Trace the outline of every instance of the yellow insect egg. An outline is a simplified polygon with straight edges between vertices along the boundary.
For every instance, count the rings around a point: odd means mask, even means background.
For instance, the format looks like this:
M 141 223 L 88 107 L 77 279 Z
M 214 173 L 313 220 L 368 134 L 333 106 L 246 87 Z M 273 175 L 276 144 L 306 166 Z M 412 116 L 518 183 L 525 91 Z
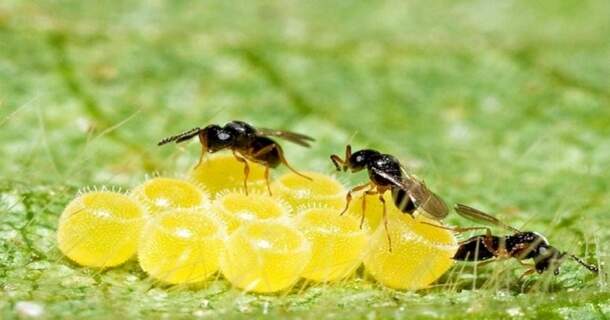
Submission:
M 138 250 L 138 257 L 141 268 L 152 277 L 166 283 L 175 284 L 195 283 L 205 280 L 217 271 L 219 266 L 219 257 L 224 247 L 224 241 L 226 237 L 224 226 L 212 215 L 207 214 L 201 209 L 172 209 L 158 215 L 148 222 L 142 233 Z
M 60 217 L 57 235 L 58 246 L 62 253 L 72 260 L 81 265 L 85 266 L 102 268 L 120 265 L 133 256 L 136 251 L 139 234 L 146 214 L 144 208 L 136 201 L 121 193 L 106 191 L 95 191 L 81 194 L 67 205 Z
M 417 290 L 425 288 L 442 276 L 454 263 L 452 258 L 457 248 L 457 242 L 452 232 L 421 223 L 423 221 L 436 223 L 421 216 L 414 219 L 406 215 L 400 216 L 392 213 L 388 222 L 389 232 L 392 244 L 390 253 L 387 236 L 384 227 L 380 226 L 372 236 L 364 261 L 365 268 L 376 280 L 386 286 L 397 289 Z
M 246 195 L 241 191 L 235 191 L 231 192 L 225 192 L 218 195 L 213 205 L 213 210 L 225 224 L 229 233 L 232 232 L 242 225 L 253 221 L 271 219 L 278 219 L 289 216 L 290 210 L 290 206 L 279 198 L 270 196 L 266 193 L 260 192 L 250 193 Z
M 244 178 L 244 163 L 237 161 L 233 155 L 229 153 L 217 153 L 219 154 L 208 155 L 199 166 L 195 167 L 191 173 L 192 178 L 206 187 L 207 190 L 214 195 L 221 191 L 231 189 L 243 188 Z M 266 190 L 266 184 L 264 175 L 265 167 L 259 164 L 248 161 L 249 168 L 248 183 L 248 191 L 262 190 Z
M 358 220 L 350 215 L 339 216 L 340 209 L 312 208 L 301 212 L 297 218 L 297 226 L 305 235 L 312 245 L 312 258 L 302 274 L 304 278 L 320 282 L 331 281 L 345 278 L 351 275 L 360 264 L 368 241 L 368 234 L 364 229 L 360 229 Z
M 306 179 L 294 173 L 290 172 L 282 176 L 274 182 L 272 190 L 287 201 L 295 209 L 311 206 L 313 204 L 336 208 L 343 208 L 345 204 L 345 197 L 346 191 L 343 185 L 332 176 L 314 172 L 304 172 L 303 174 L 313 179 L 311 180 Z
M 169 209 L 178 208 L 200 208 L 209 204 L 209 195 L 201 188 L 194 183 L 184 180 L 161 177 L 156 177 L 146 181 L 133 190 L 134 196 L 149 208 L 150 213 L 154 215 Z
M 247 291 L 263 293 L 270 293 L 279 291 L 289 288 L 296 283 L 305 267 L 310 260 L 311 252 L 310 244 L 301 232 L 293 226 L 276 221 L 268 220 L 262 220 L 243 225 L 230 236 L 226 245 L 226 250 L 221 258 L 220 268 L 224 276 L 235 286 Z
M 358 219 L 360 225 L 361 220 L 363 227 L 371 232 L 374 232 L 382 221 L 383 215 L 383 204 L 379 199 L 379 195 L 365 195 L 362 193 L 356 193 L 354 196 L 346 213 Z M 384 198 L 386 201 L 387 211 L 389 215 L 397 214 L 401 215 L 403 214 L 392 208 L 394 205 L 389 191 L 384 194 Z M 366 203 L 363 211 L 362 201 L 364 196 Z

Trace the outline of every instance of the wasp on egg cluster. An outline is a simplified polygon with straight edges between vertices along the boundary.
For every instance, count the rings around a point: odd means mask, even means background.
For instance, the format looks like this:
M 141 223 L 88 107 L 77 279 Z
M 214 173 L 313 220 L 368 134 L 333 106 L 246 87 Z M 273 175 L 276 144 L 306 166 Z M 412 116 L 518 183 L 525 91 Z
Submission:
M 346 195 L 346 206 L 341 214 L 345 213 L 348 209 L 354 192 L 363 191 L 365 195 L 378 195 L 383 205 L 383 211 L 384 225 L 387 232 L 387 219 L 386 204 L 383 195 L 387 190 L 391 191 L 394 204 L 402 212 L 412 215 L 418 208 L 425 214 L 433 219 L 440 220 L 447 216 L 449 210 L 444 201 L 427 187 L 424 182 L 419 180 L 407 172 L 396 157 L 370 149 L 365 149 L 352 153 L 351 145 L 347 145 L 344 160 L 337 155 L 331 155 L 331 160 L 338 171 L 347 171 L 356 172 L 367 169 L 370 182 L 352 188 Z M 363 197 L 363 216 L 366 204 L 364 195 Z M 388 240 L 391 250 L 391 240 L 388 233 Z
M 202 147 L 202 151 L 198 165 L 200 164 L 207 153 L 214 153 L 226 149 L 230 149 L 237 160 L 244 164 L 244 185 L 245 193 L 248 194 L 247 182 L 250 169 L 247 160 L 257 163 L 265 166 L 265 177 L 269 194 L 271 194 L 269 179 L 269 169 L 277 167 L 282 164 L 299 176 L 311 180 L 311 178 L 300 173 L 291 166 L 285 158 L 283 150 L 279 144 L 269 137 L 279 137 L 305 147 L 310 147 L 310 143 L 315 139 L 305 135 L 288 131 L 259 128 L 258 129 L 243 121 L 232 121 L 222 126 L 214 124 L 201 128 L 195 128 L 180 134 L 166 138 L 159 142 L 159 146 L 172 142 L 179 143 L 198 137 Z
M 452 228 L 433 225 L 434 226 L 458 232 L 463 232 L 475 230 L 486 230 L 484 235 L 476 235 L 459 243 L 459 248 L 452 259 L 460 261 L 484 261 L 483 263 L 504 259 L 513 258 L 523 265 L 529 268 L 523 275 L 524 276 L 537 272 L 541 274 L 551 269 L 555 275 L 559 275 L 559 266 L 565 258 L 569 257 L 590 271 L 597 274 L 600 270 L 596 266 L 586 263 L 579 257 L 551 246 L 546 238 L 538 232 L 526 231 L 521 231 L 504 223 L 492 216 L 477 209 L 461 204 L 456 204 L 455 211 L 460 215 L 472 221 L 490 224 L 514 232 L 510 235 L 500 236 L 493 235 L 488 227 L 480 227 Z M 533 259 L 533 264 L 523 263 L 528 259 Z

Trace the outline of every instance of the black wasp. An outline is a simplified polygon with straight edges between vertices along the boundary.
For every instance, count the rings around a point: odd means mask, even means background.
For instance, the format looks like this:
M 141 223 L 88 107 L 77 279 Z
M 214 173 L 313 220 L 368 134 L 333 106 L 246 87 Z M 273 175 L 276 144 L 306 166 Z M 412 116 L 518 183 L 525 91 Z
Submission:
M 164 139 L 157 144 L 160 146 L 172 142 L 179 143 L 184 142 L 198 136 L 200 142 L 202 146 L 201 156 L 198 165 L 200 164 L 207 153 L 214 153 L 226 149 L 230 149 L 237 160 L 244 164 L 244 185 L 245 193 L 248 194 L 247 182 L 250 169 L 247 160 L 257 163 L 265 166 L 265 177 L 269 194 L 271 194 L 269 182 L 269 168 L 275 168 L 282 164 L 298 175 L 310 180 L 310 178 L 300 173 L 290 166 L 284 156 L 284 153 L 280 145 L 269 137 L 279 137 L 305 147 L 310 147 L 310 143 L 315 140 L 307 135 L 287 131 L 259 128 L 255 128 L 251 125 L 242 121 L 232 121 L 222 126 L 214 124 L 201 128 L 195 128 L 180 134 L 170 137 Z
M 485 227 L 455 228 L 440 227 L 458 232 L 462 232 L 474 230 L 485 230 L 487 234 L 474 236 L 459 243 L 459 247 L 453 259 L 460 261 L 482 261 L 486 263 L 500 259 L 514 258 L 521 264 L 529 268 L 522 276 L 526 276 L 535 272 L 542 273 L 552 269 L 555 275 L 559 274 L 559 266 L 567 255 L 593 273 L 598 273 L 598 268 L 585 262 L 581 259 L 574 255 L 560 250 L 550 245 L 547 239 L 542 235 L 536 232 L 522 231 L 503 223 L 496 218 L 477 209 L 458 203 L 455 208 L 456 212 L 466 218 L 473 221 L 495 225 L 513 232 L 511 235 L 499 236 L 492 235 L 490 229 Z M 534 264 L 526 264 L 522 260 L 532 259 Z
M 420 181 L 406 172 L 398 160 L 394 156 L 369 149 L 360 150 L 352 154 L 351 146 L 347 144 L 344 160 L 337 155 L 331 155 L 331 160 L 338 171 L 347 171 L 356 172 L 367 169 L 370 180 L 368 183 L 354 187 L 346 195 L 347 204 L 341 214 L 344 214 L 348 209 L 354 192 L 363 191 L 367 195 L 378 195 L 383 205 L 384 225 L 387 232 L 387 219 L 386 206 L 383 195 L 386 191 L 391 190 L 394 205 L 403 212 L 412 215 L 418 209 L 432 218 L 439 220 L 443 219 L 449 212 L 448 208 L 440 197 L 428 189 L 424 182 Z M 363 215 L 365 208 L 365 196 L 362 197 Z M 388 239 L 391 249 L 391 240 L 388 233 Z

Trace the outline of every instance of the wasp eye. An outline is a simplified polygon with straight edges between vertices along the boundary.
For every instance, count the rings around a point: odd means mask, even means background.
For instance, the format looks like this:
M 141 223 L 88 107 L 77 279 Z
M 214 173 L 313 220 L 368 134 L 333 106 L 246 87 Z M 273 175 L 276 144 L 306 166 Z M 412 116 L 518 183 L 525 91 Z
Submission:
M 225 132 L 222 132 L 218 134 L 218 139 L 222 140 L 223 141 L 229 140 L 231 137 L 231 135 Z
M 61 215 L 57 233 L 58 245 L 63 254 L 80 265 L 101 268 L 116 266 L 126 262 L 136 251 L 139 234 L 146 214 L 144 208 L 131 198 L 121 193 L 104 191 L 96 191 L 82 194 L 69 203 Z

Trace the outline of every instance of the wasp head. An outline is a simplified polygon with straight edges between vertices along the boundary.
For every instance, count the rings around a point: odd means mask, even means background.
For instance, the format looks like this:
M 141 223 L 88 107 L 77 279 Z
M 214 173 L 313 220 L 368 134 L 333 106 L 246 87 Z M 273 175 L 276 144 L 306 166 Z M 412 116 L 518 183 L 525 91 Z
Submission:
M 563 261 L 566 253 L 560 251 L 554 247 L 550 246 L 539 246 L 537 254 L 534 258 L 535 268 L 538 273 L 542 273 L 548 270 L 552 270 L 555 275 L 558 275 L 560 270 L 559 267 Z
M 231 131 L 225 129 L 217 125 L 210 125 L 204 128 L 200 134 L 201 140 L 205 148 L 208 152 L 213 153 L 232 146 L 234 142 L 234 136 Z

